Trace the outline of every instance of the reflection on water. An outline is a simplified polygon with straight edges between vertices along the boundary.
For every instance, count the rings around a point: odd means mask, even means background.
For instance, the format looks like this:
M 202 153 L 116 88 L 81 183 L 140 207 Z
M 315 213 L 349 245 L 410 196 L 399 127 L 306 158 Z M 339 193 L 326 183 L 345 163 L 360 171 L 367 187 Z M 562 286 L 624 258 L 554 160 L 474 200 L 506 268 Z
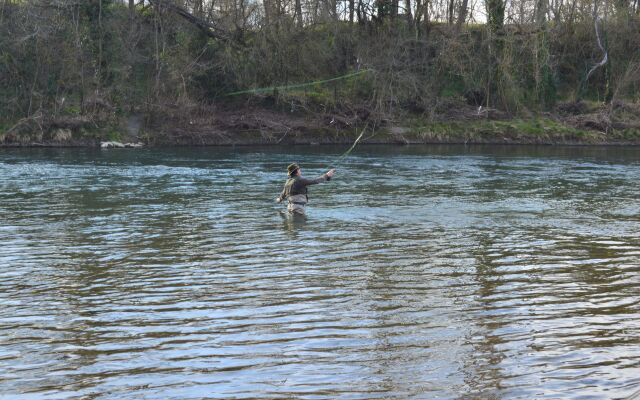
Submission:
M 625 398 L 640 390 L 640 156 L 635 149 L 593 148 L 419 146 L 390 148 L 361 147 L 341 165 L 332 182 L 312 187 L 307 218 L 292 218 L 273 202 L 285 178 L 284 169 L 291 160 L 304 164 L 306 174 L 319 173 L 344 149 L 330 147 L 154 150 L 134 151 L 2 150 L 0 159 L 0 393 L 35 398 L 437 398 Z

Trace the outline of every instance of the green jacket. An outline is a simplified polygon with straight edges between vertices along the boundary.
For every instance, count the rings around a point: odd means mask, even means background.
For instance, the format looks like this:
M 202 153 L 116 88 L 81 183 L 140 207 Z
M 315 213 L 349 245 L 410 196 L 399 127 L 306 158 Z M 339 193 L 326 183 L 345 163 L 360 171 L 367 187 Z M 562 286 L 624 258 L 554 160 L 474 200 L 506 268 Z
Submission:
M 319 177 L 315 179 L 307 179 L 300 176 L 296 176 L 288 178 L 285 184 L 282 192 L 278 198 L 279 201 L 282 201 L 292 196 L 303 195 L 307 202 L 308 200 L 308 191 L 307 186 L 317 184 L 327 181 L 331 179 L 328 175 L 324 174 Z

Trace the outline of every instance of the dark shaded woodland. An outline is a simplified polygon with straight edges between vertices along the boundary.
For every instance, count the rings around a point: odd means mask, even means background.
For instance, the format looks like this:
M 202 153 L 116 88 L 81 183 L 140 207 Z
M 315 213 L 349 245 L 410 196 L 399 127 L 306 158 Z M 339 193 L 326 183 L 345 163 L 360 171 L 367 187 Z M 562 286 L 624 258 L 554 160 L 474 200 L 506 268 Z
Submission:
M 313 116 L 319 121 L 328 116 L 346 126 L 374 124 L 425 124 L 481 118 L 498 120 L 548 118 L 562 124 L 607 133 L 617 131 L 640 135 L 640 0 L 329 0 L 0 0 L 0 141 L 43 140 L 57 135 L 116 137 L 132 114 L 142 119 L 147 126 L 215 124 L 213 116 L 230 126 L 238 114 L 251 115 L 266 110 L 271 113 Z

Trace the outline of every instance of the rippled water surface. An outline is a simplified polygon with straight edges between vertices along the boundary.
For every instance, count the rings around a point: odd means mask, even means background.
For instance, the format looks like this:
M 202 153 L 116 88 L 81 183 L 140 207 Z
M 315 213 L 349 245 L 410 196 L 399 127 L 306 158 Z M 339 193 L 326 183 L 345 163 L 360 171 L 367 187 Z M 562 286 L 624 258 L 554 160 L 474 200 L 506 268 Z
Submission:
M 292 148 L 214 148 L 129 151 L 47 150 L 0 150 L 0 398 L 190 399 L 195 398 L 526 398 L 628 398 L 640 390 L 640 148 L 441 147 L 360 147 L 340 165 L 334 181 L 311 188 L 307 219 L 290 219 L 273 200 L 283 185 L 287 163 L 298 160 L 307 176 L 319 174 L 345 149 L 328 147 Z

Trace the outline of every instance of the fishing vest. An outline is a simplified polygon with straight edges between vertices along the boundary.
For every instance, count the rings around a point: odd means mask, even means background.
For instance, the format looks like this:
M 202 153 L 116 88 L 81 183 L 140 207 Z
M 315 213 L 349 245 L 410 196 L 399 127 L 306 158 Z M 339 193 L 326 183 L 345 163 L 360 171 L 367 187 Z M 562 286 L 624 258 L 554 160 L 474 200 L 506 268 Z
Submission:
M 288 178 L 285 184 L 284 191 L 286 198 L 293 196 L 300 195 L 304 195 L 305 199 L 308 192 L 306 185 L 300 188 L 298 185 L 295 185 L 296 181 L 297 181 L 298 177 L 291 177 L 293 178 Z

